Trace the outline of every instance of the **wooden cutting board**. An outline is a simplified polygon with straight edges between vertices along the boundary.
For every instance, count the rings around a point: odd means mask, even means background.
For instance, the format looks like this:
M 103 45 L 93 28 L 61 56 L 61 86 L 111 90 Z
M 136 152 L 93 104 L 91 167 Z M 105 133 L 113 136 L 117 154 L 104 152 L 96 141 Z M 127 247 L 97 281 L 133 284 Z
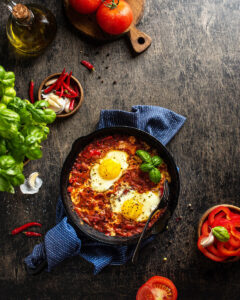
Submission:
M 94 39 L 105 41 L 108 40 L 113 40 L 122 36 L 126 34 L 130 40 L 133 48 L 135 52 L 140 53 L 144 51 L 151 45 L 152 39 L 146 34 L 138 30 L 136 26 L 142 18 L 144 12 L 144 8 L 145 0 L 126 0 L 132 8 L 134 18 L 132 23 L 126 32 L 119 36 L 113 36 L 106 33 L 101 30 L 96 21 L 95 14 L 87 15 L 82 15 L 73 10 L 69 4 L 69 0 L 64 0 L 64 5 L 67 17 L 74 27 L 81 32 L 86 35 Z

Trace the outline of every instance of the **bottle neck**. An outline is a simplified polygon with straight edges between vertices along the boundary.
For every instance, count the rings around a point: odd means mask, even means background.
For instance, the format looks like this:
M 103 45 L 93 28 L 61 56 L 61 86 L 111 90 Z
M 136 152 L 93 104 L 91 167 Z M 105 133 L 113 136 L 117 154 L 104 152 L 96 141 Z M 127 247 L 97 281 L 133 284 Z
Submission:
M 18 23 L 22 25 L 27 26 L 31 25 L 33 20 L 34 16 L 31 10 L 26 6 L 22 4 L 18 3 L 18 4 L 16 3 L 12 0 L 4 0 L 5 4 L 10 12 L 11 12 L 13 17 Z

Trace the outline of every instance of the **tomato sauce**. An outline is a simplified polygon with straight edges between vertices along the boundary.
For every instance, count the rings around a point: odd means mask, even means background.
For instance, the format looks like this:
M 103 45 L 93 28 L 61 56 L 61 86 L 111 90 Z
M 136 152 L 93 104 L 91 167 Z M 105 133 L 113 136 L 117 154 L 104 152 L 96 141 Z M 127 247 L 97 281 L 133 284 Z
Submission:
M 122 185 L 128 186 L 133 190 L 139 193 L 143 193 L 149 191 L 162 193 L 164 180 L 166 179 L 170 182 L 171 179 L 167 169 L 167 165 L 164 162 L 158 167 L 162 175 L 161 181 L 157 184 L 151 182 L 147 173 L 142 172 L 139 168 L 142 162 L 140 158 L 135 154 L 137 150 L 141 149 L 149 152 L 152 156 L 157 155 L 157 151 L 153 149 L 143 141 L 132 136 L 124 135 L 109 136 L 95 140 L 84 148 L 79 154 L 74 163 L 70 173 L 68 191 L 70 193 L 74 208 L 77 213 L 82 220 L 97 230 L 109 236 L 130 236 L 141 233 L 146 222 L 138 222 L 134 220 L 126 219 L 121 213 L 114 213 L 111 209 L 110 197 L 116 193 Z M 113 150 L 125 151 L 128 155 L 128 167 L 123 173 L 121 177 L 115 182 L 111 188 L 103 192 L 96 192 L 91 187 L 90 169 L 102 159 L 108 152 Z M 149 225 L 151 227 L 165 210 L 159 210 L 153 217 Z

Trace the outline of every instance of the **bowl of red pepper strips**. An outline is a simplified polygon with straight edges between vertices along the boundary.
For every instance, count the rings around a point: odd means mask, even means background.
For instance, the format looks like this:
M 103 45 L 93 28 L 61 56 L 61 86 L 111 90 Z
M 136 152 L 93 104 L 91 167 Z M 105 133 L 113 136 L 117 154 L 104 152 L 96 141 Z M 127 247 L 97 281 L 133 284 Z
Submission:
M 80 107 L 83 101 L 84 97 L 83 89 L 80 83 L 77 78 L 72 75 L 72 71 L 68 73 L 65 69 L 60 73 L 55 73 L 49 76 L 43 80 L 39 88 L 38 93 L 38 99 L 47 101 L 52 103 L 57 106 L 58 104 L 57 100 L 66 101 L 65 109 L 63 109 L 56 113 L 57 118 L 63 118 L 68 117 L 74 114 Z M 52 98 L 48 101 L 48 97 L 50 94 Z M 50 107 L 51 109 L 51 104 Z
M 236 261 L 240 259 L 240 208 L 236 206 L 227 204 L 223 204 L 212 207 L 205 212 L 201 218 L 199 223 L 198 230 L 198 248 L 205 256 L 214 261 L 219 262 L 232 262 Z

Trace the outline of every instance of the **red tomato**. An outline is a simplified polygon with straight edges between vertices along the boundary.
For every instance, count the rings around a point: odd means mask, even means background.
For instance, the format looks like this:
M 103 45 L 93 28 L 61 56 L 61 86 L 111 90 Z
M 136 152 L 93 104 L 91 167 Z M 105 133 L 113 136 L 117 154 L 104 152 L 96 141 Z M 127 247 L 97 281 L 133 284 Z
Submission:
M 98 10 L 96 15 L 97 21 L 100 27 L 106 32 L 113 35 L 117 35 L 122 33 L 128 29 L 128 28 L 131 24 L 133 20 L 133 15 L 132 10 L 128 3 L 123 0 L 108 0 L 101 4 L 101 5 Z
M 176 300 L 177 298 L 177 290 L 175 286 L 172 281 L 167 278 L 159 276 L 155 276 L 151 278 L 145 283 L 145 284 L 141 286 L 137 293 L 136 300 Z
M 83 14 L 90 14 L 96 11 L 99 6 L 100 6 L 101 2 L 101 0 L 69 0 L 69 2 L 73 9 L 77 11 L 78 13 Z

